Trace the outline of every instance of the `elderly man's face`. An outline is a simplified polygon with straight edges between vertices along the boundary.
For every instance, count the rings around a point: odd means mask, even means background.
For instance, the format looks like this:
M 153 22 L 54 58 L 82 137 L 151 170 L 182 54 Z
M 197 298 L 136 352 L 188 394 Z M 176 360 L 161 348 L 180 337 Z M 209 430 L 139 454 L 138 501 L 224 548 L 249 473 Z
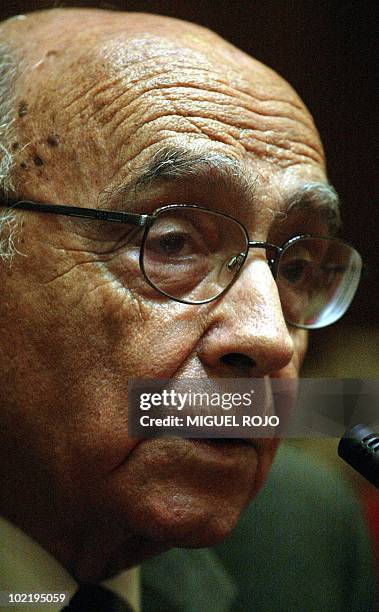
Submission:
M 5 514 L 49 548 L 74 574 L 84 579 L 110 574 L 170 546 L 206 546 L 218 541 L 231 531 L 241 511 L 265 479 L 277 444 L 271 440 L 217 445 L 191 440 L 161 439 L 141 441 L 127 439 L 127 378 L 212 377 L 296 377 L 305 350 L 306 333 L 285 324 L 277 291 L 263 252 L 252 250 L 240 278 L 220 300 L 199 306 L 181 304 L 162 297 L 145 282 L 134 260 L 138 236 L 128 245 L 124 226 L 30 213 L 24 213 L 18 254 L 9 269 L 3 266 L 0 272 L 3 296 L 0 304 L 2 465 L 11 466 L 1 478 L 1 500 Z M 308 183 L 326 183 L 322 147 L 310 116 L 293 90 L 275 74 L 204 29 L 165 18 L 91 11 L 57 10 L 7 24 L 5 36 L 22 50 L 24 65 L 16 90 L 17 140 L 14 144 L 18 196 L 38 201 L 148 213 L 169 203 L 192 203 L 228 213 L 246 225 L 251 239 L 281 244 L 296 234 L 325 232 L 327 215 L 317 199 L 317 189 L 308 191 L 307 209 L 286 210 L 289 200 Z

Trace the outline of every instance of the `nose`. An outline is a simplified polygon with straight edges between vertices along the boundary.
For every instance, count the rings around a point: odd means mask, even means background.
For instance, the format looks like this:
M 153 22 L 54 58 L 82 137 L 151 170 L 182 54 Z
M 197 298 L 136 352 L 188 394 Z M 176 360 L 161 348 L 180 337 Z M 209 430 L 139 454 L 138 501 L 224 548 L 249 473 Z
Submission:
M 259 377 L 276 372 L 290 363 L 294 352 L 293 342 L 284 319 L 276 285 L 266 260 L 251 257 L 251 261 L 246 263 L 242 273 L 226 294 L 216 303 L 210 315 L 211 320 L 198 351 L 198 355 L 204 365 L 211 369 L 215 375 L 232 376 L 250 376 Z

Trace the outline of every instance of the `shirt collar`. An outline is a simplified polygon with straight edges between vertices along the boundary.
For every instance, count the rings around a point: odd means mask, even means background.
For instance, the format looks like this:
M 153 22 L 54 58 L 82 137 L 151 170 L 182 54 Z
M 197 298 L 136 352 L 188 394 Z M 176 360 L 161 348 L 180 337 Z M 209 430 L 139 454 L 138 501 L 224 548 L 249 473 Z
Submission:
M 59 562 L 35 541 L 14 525 L 0 516 L 0 546 L 1 550 L 0 561 L 0 591 L 23 593 L 66 593 L 68 597 L 65 602 L 66 605 L 79 586 L 72 577 Z M 136 611 L 140 610 L 139 568 L 134 568 L 102 583 L 105 586 L 124 598 Z M 62 604 L 49 606 L 44 604 L 44 612 L 55 611 L 62 608 Z

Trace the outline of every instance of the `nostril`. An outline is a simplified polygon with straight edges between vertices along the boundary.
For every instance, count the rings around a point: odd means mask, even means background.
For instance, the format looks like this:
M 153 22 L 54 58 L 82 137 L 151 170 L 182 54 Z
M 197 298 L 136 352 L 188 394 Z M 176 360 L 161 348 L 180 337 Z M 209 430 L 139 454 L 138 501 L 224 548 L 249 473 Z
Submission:
M 247 370 L 256 366 L 256 362 L 251 358 L 249 356 L 242 353 L 229 353 L 221 357 L 221 362 L 226 365 L 231 366 L 235 368 Z

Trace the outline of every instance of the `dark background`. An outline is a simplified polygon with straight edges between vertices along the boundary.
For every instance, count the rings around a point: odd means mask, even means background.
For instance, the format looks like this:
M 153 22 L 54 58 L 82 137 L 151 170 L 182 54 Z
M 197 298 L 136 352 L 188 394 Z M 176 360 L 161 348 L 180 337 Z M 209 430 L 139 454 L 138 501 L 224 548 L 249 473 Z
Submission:
M 375 13 L 376 2 L 363 1 L 269 0 L 236 1 L 232 0 L 178 0 L 136 0 L 104 2 L 88 1 L 60 2 L 31 0 L 27 1 L 0 2 L 0 18 L 51 6 L 91 6 L 157 13 L 193 21 L 211 28 L 234 44 L 275 69 L 295 87 L 311 110 L 322 136 L 328 159 L 329 178 L 339 192 L 342 200 L 344 225 L 340 235 L 355 245 L 362 254 L 368 267 L 369 277 L 363 281 L 351 309 L 343 320 L 343 325 L 378 326 L 377 307 L 379 296 L 377 267 L 378 221 L 376 146 L 376 126 L 377 102 L 375 87 L 375 22 L 378 17 Z M 328 330 L 315 333 L 319 343 L 328 340 Z

